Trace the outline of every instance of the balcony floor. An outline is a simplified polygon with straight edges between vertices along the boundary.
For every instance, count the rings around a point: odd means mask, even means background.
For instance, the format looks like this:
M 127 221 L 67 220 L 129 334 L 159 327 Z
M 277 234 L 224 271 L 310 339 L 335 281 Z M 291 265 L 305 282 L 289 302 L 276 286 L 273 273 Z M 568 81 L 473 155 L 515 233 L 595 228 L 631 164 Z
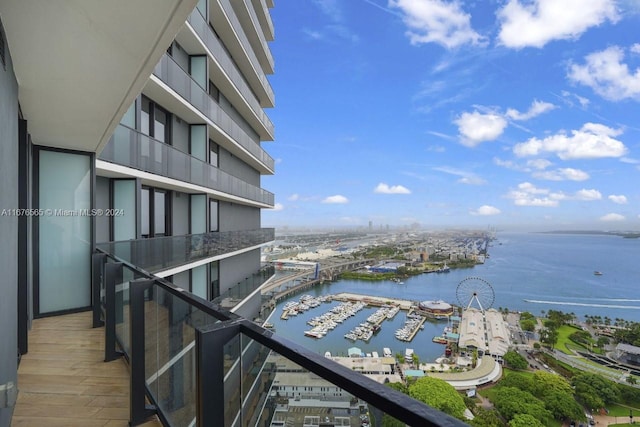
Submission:
M 12 422 L 13 427 L 40 426 L 57 427 L 127 426 L 129 414 L 129 372 L 127 364 L 122 360 L 104 363 L 104 328 L 91 329 L 91 312 L 80 313 L 34 320 L 32 329 L 29 333 L 29 352 L 22 357 L 18 372 L 18 384 L 19 394 Z M 161 423 L 156 419 L 141 425 L 148 427 L 162 427 Z

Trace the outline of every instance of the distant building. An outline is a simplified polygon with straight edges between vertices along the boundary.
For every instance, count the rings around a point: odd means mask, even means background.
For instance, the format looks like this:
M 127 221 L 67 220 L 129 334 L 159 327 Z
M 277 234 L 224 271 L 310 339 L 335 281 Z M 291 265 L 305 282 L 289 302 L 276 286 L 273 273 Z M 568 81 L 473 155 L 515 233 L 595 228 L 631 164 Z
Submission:
M 506 324 L 501 314 L 496 309 L 490 309 L 484 312 L 475 308 L 469 308 L 463 312 L 459 330 L 459 336 L 458 347 L 461 349 L 466 349 L 470 351 L 477 350 L 479 355 L 487 354 L 492 356 L 497 360 L 501 360 L 511 344 L 510 337 Z
M 616 346 L 616 358 L 623 363 L 635 365 L 640 365 L 640 347 L 621 343 Z
M 434 301 L 423 301 L 419 303 L 418 308 L 420 313 L 432 318 L 445 318 L 450 316 L 454 314 L 454 309 L 452 305 L 440 300 Z

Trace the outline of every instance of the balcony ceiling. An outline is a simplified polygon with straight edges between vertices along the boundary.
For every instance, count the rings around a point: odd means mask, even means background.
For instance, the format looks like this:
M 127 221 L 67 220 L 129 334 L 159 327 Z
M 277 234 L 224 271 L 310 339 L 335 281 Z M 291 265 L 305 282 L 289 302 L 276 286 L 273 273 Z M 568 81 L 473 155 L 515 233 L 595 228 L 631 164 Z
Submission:
M 195 5 L 198 0 L 59 0 L 53 1 L 31 0 L 9 1 L 0 0 L 0 12 L 19 87 L 20 104 L 34 144 L 93 152 L 101 151 L 125 112 L 142 89 L 151 72 Z

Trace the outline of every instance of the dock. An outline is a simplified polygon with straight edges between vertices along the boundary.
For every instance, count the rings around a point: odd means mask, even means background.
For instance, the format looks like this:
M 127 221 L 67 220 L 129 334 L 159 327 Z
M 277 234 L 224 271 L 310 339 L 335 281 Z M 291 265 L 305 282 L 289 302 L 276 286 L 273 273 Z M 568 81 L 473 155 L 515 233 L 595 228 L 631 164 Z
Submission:
M 367 306 L 380 307 L 385 306 L 383 305 L 399 306 L 401 310 L 409 311 L 416 303 L 414 301 L 395 298 L 383 297 L 366 295 L 351 293 L 340 293 L 333 296 L 334 301 L 335 300 L 354 302 L 362 302 L 367 304 Z

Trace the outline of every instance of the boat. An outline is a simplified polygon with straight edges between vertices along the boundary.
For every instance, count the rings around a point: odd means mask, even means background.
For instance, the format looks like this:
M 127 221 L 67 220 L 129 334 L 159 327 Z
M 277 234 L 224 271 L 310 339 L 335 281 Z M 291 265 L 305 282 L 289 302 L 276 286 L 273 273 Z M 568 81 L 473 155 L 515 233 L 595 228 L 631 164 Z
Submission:
M 599 276 L 603 275 L 603 273 L 599 271 L 594 271 L 594 275 Z
M 392 357 L 392 353 L 390 348 L 385 347 L 384 349 L 383 347 L 383 356 L 386 357 Z
M 448 342 L 446 338 L 442 336 L 437 336 L 432 339 L 433 342 L 441 344 L 448 344 Z
M 330 351 L 326 351 L 324 355 L 327 358 L 331 358 L 332 356 Z

